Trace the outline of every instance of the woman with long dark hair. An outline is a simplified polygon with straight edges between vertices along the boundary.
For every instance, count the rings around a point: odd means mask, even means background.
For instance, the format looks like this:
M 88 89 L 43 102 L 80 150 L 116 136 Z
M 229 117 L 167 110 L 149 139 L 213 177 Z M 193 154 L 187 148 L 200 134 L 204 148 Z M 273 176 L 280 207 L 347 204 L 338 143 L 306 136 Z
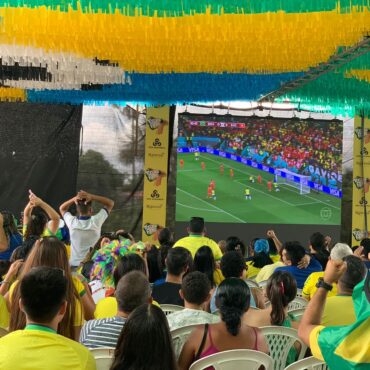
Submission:
M 12 331 L 23 329 L 26 323 L 24 312 L 20 310 L 19 304 L 20 294 L 20 283 L 25 275 L 34 267 L 44 266 L 51 267 L 63 270 L 68 281 L 67 292 L 67 299 L 68 303 L 66 313 L 59 325 L 58 329 L 58 333 L 72 339 L 78 340 L 80 331 L 83 321 L 83 314 L 81 306 L 80 296 L 82 292 L 83 286 L 77 279 L 72 277 L 68 260 L 66 249 L 63 243 L 55 237 L 44 237 L 36 242 L 33 248 L 25 261 L 18 280 L 13 283 L 5 297 L 10 308 L 10 323 L 9 330 Z
M 124 326 L 120 336 L 118 340 L 113 362 L 110 370 L 178 370 L 172 345 L 172 341 L 166 317 L 161 309 L 151 304 L 145 304 L 135 309 L 130 315 Z
M 244 258 L 246 255 L 246 247 L 243 241 L 237 237 L 235 236 L 231 236 L 226 239 L 226 252 L 231 251 L 237 251 L 241 253 Z
M 223 351 L 237 349 L 250 349 L 268 353 L 268 348 L 264 338 L 259 329 L 245 324 L 244 318 L 249 308 L 250 302 L 250 290 L 247 284 L 243 280 L 236 278 L 227 278 L 219 285 L 216 298 L 216 302 L 222 321 L 219 323 L 200 326 L 194 330 L 186 342 L 181 353 L 179 360 L 179 366 L 181 370 L 186 370 L 190 368 L 191 363 L 201 358 Z M 206 337 L 205 341 L 201 340 Z
M 197 251 L 194 258 L 193 263 L 193 271 L 198 271 L 204 273 L 208 278 L 210 282 L 212 287 L 218 286 L 224 279 L 224 278 L 220 270 L 216 266 L 215 260 L 211 248 L 207 246 L 201 246 Z
M 244 322 L 250 325 L 258 327 L 269 326 L 280 326 L 298 328 L 298 322 L 294 320 L 294 317 L 290 317 L 288 313 L 288 306 L 291 301 L 293 301 L 296 296 L 297 290 L 297 286 L 295 278 L 288 272 L 284 271 L 275 271 L 268 280 L 266 287 L 266 295 L 270 302 L 270 306 L 264 309 L 258 310 L 249 310 L 248 314 L 245 318 Z M 296 352 L 295 348 L 292 348 L 288 356 L 287 366 L 296 360 Z
M 18 231 L 15 218 L 13 214 L 9 212 L 5 211 L 1 211 L 0 214 L 0 260 L 5 261 L 9 261 L 12 254 L 15 249 L 22 244 L 22 236 Z M 5 273 L 3 271 L 2 275 Z

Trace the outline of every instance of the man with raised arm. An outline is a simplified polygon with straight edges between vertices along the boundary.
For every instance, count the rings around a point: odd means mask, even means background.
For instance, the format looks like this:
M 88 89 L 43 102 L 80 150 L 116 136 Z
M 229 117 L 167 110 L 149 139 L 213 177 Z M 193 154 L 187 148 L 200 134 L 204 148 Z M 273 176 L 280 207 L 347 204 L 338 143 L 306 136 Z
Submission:
M 114 206 L 114 201 L 108 198 L 101 196 L 88 193 L 86 191 L 80 190 L 76 196 L 65 202 L 59 208 L 60 212 L 63 217 L 66 224 L 69 229 L 71 242 L 71 251 L 70 264 L 72 268 L 77 268 L 86 255 L 89 250 L 97 241 L 101 234 L 101 228 Z M 103 208 L 93 216 L 92 205 L 93 200 L 103 205 Z M 75 203 L 76 204 L 77 212 L 77 216 L 73 216 L 69 211 L 70 206 Z

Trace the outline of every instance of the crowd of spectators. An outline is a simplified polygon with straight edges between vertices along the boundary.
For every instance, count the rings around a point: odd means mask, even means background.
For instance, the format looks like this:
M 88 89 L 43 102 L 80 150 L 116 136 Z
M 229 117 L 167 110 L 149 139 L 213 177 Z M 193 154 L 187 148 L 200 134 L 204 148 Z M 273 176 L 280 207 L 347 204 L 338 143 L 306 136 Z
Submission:
M 189 235 L 175 242 L 171 231 L 166 228 L 158 231 L 159 246 L 138 242 L 126 231 L 101 235 L 101 227 L 115 204 L 111 199 L 81 191 L 75 197 L 61 205 L 59 213 L 30 191 L 22 232 L 17 230 L 15 217 L 8 212 L 0 212 L 0 255 L 3 271 L 0 292 L 0 369 L 74 369 L 95 370 L 96 365 L 92 350 L 108 346 L 114 350 L 110 370 L 127 369 L 156 370 L 186 370 L 195 361 L 213 354 L 233 349 L 250 349 L 270 354 L 270 348 L 260 328 L 271 325 L 296 329 L 314 356 L 326 361 L 330 368 L 353 369 L 370 364 L 369 352 L 370 296 L 369 292 L 370 240 L 365 239 L 354 249 L 343 243 L 332 244 L 331 239 L 315 231 L 305 246 L 297 241 L 280 241 L 273 229 L 245 244 L 241 238 L 233 235 L 218 243 L 207 236 L 203 218 L 193 217 L 189 224 Z M 174 349 L 170 332 L 188 325 L 197 325 L 182 348 Z M 302 318 L 298 320 L 287 310 L 299 290 L 309 303 Z M 286 361 L 286 366 L 297 361 L 299 346 L 293 344 Z M 176 305 L 184 308 L 166 316 L 161 308 L 165 305 Z M 103 206 L 95 215 L 92 210 L 93 200 Z M 351 351 L 344 351 L 339 344 L 345 340 Z M 69 209 L 75 203 L 78 215 L 73 215 Z M 257 282 L 266 282 L 265 289 L 259 289 Z M 61 214 L 68 229 L 68 234 L 61 223 Z

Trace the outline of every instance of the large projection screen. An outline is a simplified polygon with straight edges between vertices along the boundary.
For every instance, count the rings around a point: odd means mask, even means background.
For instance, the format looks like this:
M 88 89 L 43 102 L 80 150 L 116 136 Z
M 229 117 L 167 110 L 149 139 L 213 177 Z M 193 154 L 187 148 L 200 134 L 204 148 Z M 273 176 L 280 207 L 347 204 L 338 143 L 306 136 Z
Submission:
M 288 239 L 305 235 L 318 230 L 329 233 L 334 237 L 339 235 L 341 219 L 343 122 L 339 120 L 323 120 L 250 116 L 214 115 L 204 115 L 183 113 L 178 115 L 177 170 L 176 197 L 176 230 L 182 229 L 191 217 L 196 216 L 204 217 L 209 228 L 221 237 L 222 230 L 227 233 L 261 231 L 271 228 L 283 231 Z

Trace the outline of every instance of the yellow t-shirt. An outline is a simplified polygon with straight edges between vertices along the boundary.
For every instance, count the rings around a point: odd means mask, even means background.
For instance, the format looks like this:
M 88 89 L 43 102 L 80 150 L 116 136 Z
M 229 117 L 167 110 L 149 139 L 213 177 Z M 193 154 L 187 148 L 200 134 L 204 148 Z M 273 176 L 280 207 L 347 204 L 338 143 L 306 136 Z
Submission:
M 24 330 L 17 330 L 5 336 L 0 339 L 0 369 L 11 369 L 24 370 L 33 369 L 64 370 L 96 370 L 96 363 L 90 351 L 86 348 L 77 342 L 55 333 L 51 329 L 35 325 L 30 325 Z
M 82 312 L 81 302 L 77 301 L 76 307 L 76 311 L 74 317 L 73 325 L 77 327 L 82 325 L 84 324 L 84 320 Z M 73 282 L 78 293 L 81 298 L 85 293 L 86 293 L 83 285 L 76 277 L 72 277 Z M 15 288 L 18 283 L 17 279 L 10 287 L 8 292 L 9 296 L 9 301 L 12 302 L 12 296 Z
M 281 258 L 279 254 L 270 254 L 269 256 L 273 262 L 273 263 L 280 262 Z
M 321 272 L 314 272 L 310 274 L 305 282 L 302 292 L 302 296 L 306 299 L 310 301 L 317 290 L 316 285 L 319 279 L 319 278 L 324 276 L 324 271 L 319 271 Z M 334 282 L 332 291 L 328 291 L 328 297 L 332 297 L 336 295 L 337 293 L 337 286 Z
M 222 258 L 222 254 L 221 250 L 218 245 L 215 241 L 211 239 L 201 235 L 190 234 L 190 235 L 179 240 L 175 243 L 174 247 L 183 247 L 187 249 L 191 253 L 193 258 L 200 247 L 205 246 L 210 247 L 213 253 L 215 260 L 219 260 Z
M 321 322 L 321 325 L 327 326 L 344 326 L 352 324 L 356 321 L 356 318 L 352 296 L 346 296 L 338 295 L 327 298 Z
M 115 297 L 106 297 L 100 300 L 99 300 L 96 306 L 94 314 L 95 319 L 111 318 L 117 315 L 118 307 L 117 302 Z M 153 299 L 152 304 L 157 306 L 160 307 L 160 306 L 157 301 L 156 303 Z
M 246 274 L 246 278 L 250 278 L 249 279 L 253 278 L 260 272 L 261 268 L 254 267 L 252 261 L 247 261 L 246 263 L 247 269 Z
M 8 328 L 9 324 L 9 313 L 7 307 L 6 302 L 3 296 L 1 294 L 0 296 L 0 327 L 6 329 Z
M 213 276 L 214 281 L 217 286 L 221 284 L 221 282 L 225 279 L 220 269 L 215 269 Z
M 255 280 L 256 280 L 257 283 L 268 280 L 274 272 L 276 268 L 281 267 L 285 266 L 284 265 L 281 261 L 278 261 L 273 264 L 267 265 L 262 268 L 261 269 L 257 275 Z

